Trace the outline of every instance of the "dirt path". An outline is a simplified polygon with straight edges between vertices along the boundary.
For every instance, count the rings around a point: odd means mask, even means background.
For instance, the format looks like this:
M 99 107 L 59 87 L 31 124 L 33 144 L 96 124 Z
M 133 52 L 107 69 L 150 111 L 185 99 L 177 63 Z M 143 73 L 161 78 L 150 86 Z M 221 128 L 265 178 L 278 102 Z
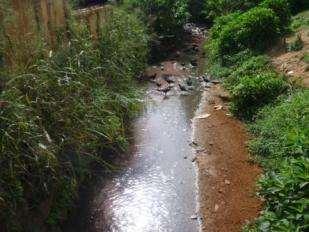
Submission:
M 241 231 L 242 226 L 248 221 L 257 217 L 262 205 L 260 201 L 255 196 L 255 184 L 257 179 L 261 172 L 260 168 L 250 162 L 248 153 L 246 147 L 247 135 L 243 125 L 238 121 L 228 115 L 227 108 L 222 99 L 226 97 L 219 85 L 215 85 L 208 91 L 204 92 L 198 113 L 196 114 L 204 116 L 202 118 L 194 120 L 194 140 L 197 147 L 197 161 L 199 169 L 198 180 L 199 185 L 200 213 L 202 220 L 202 231 L 213 232 L 228 232 Z

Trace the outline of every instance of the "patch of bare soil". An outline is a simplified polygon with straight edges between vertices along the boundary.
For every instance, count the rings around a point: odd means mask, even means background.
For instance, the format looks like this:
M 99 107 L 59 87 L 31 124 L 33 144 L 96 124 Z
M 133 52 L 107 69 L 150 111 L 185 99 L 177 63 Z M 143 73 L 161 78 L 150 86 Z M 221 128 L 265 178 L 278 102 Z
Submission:
M 304 61 L 304 55 L 309 52 L 309 29 L 304 29 L 299 31 L 296 35 L 291 36 L 286 39 L 285 43 L 272 50 L 269 54 L 271 56 L 272 62 L 274 66 L 278 71 L 283 73 L 290 77 L 292 81 L 293 80 L 298 81 L 306 87 L 309 87 L 309 64 Z M 297 34 L 300 34 L 301 38 L 303 42 L 303 48 L 299 51 L 295 51 L 287 52 L 286 48 L 286 44 L 288 44 L 295 41 Z
M 198 176 L 200 213 L 202 224 L 202 231 L 213 232 L 232 232 L 241 231 L 242 226 L 248 221 L 257 217 L 262 207 L 262 202 L 255 196 L 256 188 L 256 182 L 261 172 L 261 168 L 251 162 L 246 146 L 248 140 L 248 136 L 244 127 L 241 123 L 229 115 L 225 101 L 229 97 L 219 85 L 215 85 L 208 91 L 204 92 L 197 115 L 193 121 L 194 131 L 194 145 L 196 146 L 197 158 L 197 163 L 199 171 Z

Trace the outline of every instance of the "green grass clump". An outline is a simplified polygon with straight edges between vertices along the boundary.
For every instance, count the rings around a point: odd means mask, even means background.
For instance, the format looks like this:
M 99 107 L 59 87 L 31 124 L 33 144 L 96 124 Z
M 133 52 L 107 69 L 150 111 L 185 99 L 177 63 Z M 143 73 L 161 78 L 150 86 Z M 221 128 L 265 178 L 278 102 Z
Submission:
M 234 86 L 231 90 L 232 99 L 231 110 L 234 114 L 241 118 L 247 119 L 251 119 L 254 114 L 260 107 L 274 100 L 281 94 L 286 90 L 287 86 L 285 81 L 275 73 L 265 73 L 249 76 L 243 76 L 238 80 L 238 84 Z
M 308 156 L 308 145 L 309 147 L 308 139 L 309 133 L 308 126 L 309 120 L 308 116 L 309 112 L 309 91 L 307 90 L 296 93 L 283 100 L 280 104 L 275 107 L 271 106 L 265 108 L 260 112 L 256 121 L 250 128 L 250 130 L 256 138 L 252 142 L 250 146 L 253 153 L 262 156 L 271 158 L 294 157 Z
M 26 69 L 21 68 L 13 71 L 3 70 L 2 74 L 5 78 L 0 94 L 0 161 L 1 165 L 0 176 L 0 222 L 9 231 L 43 231 L 42 226 L 50 231 L 58 227 L 60 221 L 64 220 L 72 209 L 72 205 L 77 195 L 78 187 L 92 176 L 92 165 L 97 164 L 106 168 L 110 168 L 110 159 L 127 148 L 127 126 L 129 121 L 139 109 L 138 99 L 139 95 L 135 88 L 135 77 L 145 68 L 148 50 L 148 38 L 145 27 L 137 17 L 125 11 L 113 9 L 113 14 L 102 27 L 100 40 L 94 43 L 88 30 L 83 24 L 77 24 L 73 21 L 69 26 L 70 44 L 60 44 L 57 51 L 49 52 L 49 57 L 37 60 L 35 64 Z
M 258 55 L 260 56 L 253 56 L 245 61 L 234 67 L 230 75 L 225 78 L 224 82 L 224 86 L 229 90 L 231 90 L 234 86 L 238 84 L 241 77 L 259 74 L 266 72 L 271 72 L 272 68 L 268 57 L 263 55 Z
M 273 231 L 277 232 L 286 231 L 306 231 L 308 228 L 308 212 L 309 208 L 308 193 L 309 164 L 308 153 L 309 146 L 308 139 L 309 133 L 308 126 L 309 122 L 308 118 L 309 114 L 309 90 L 300 90 L 287 97 L 283 98 L 276 106 L 269 106 L 265 108 L 258 114 L 258 118 L 256 122 L 250 126 L 250 130 L 255 137 L 250 144 L 250 148 L 252 153 L 259 156 L 262 163 L 265 168 L 265 174 L 259 182 L 260 190 L 260 194 L 266 201 L 266 207 L 262 214 L 248 231 Z
M 302 59 L 305 63 L 309 64 L 309 53 L 305 53 Z
M 288 44 L 287 49 L 289 52 L 294 51 L 298 51 L 302 50 L 302 49 L 304 45 L 304 43 L 302 39 L 300 34 L 298 34 L 295 40 L 292 42 Z

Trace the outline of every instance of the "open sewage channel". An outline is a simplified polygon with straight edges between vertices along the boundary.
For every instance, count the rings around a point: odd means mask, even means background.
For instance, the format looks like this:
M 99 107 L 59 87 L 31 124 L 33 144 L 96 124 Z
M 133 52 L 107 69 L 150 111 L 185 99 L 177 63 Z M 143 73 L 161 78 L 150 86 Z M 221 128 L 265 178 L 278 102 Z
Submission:
M 97 183 L 85 205 L 79 214 L 73 220 L 65 231 L 118 232 L 153 232 L 157 231 L 172 232 L 192 232 L 199 231 L 200 225 L 200 218 L 198 214 L 198 200 L 197 169 L 195 165 L 195 151 L 192 145 L 192 121 L 199 103 L 204 82 L 202 77 L 197 77 L 197 64 L 198 50 L 204 37 L 202 30 L 190 24 L 188 28 L 190 40 L 183 50 L 176 52 L 176 58 L 169 59 L 158 66 L 148 67 L 148 75 L 153 77 L 152 83 L 149 83 L 144 98 L 143 110 L 132 124 L 133 141 L 131 152 L 126 156 L 130 157 L 126 165 L 121 171 L 116 173 L 109 179 L 105 178 Z M 81 214 L 87 214 L 87 223 L 81 223 L 83 220 Z

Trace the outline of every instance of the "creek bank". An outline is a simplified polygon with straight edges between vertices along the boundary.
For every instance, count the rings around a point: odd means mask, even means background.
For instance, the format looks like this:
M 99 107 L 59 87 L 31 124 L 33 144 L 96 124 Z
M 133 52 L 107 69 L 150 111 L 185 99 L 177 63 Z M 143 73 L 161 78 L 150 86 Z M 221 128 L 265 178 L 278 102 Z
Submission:
M 199 199 L 200 209 L 199 214 L 202 219 L 202 231 L 213 232 L 232 232 L 241 231 L 242 226 L 257 217 L 262 207 L 262 202 L 255 195 L 255 191 L 256 181 L 261 173 L 261 168 L 251 161 L 246 147 L 246 143 L 249 139 L 243 124 L 231 116 L 227 109 L 228 94 L 218 84 L 203 92 L 202 99 L 193 124 L 193 133 L 194 143 L 196 147 L 198 172 Z

